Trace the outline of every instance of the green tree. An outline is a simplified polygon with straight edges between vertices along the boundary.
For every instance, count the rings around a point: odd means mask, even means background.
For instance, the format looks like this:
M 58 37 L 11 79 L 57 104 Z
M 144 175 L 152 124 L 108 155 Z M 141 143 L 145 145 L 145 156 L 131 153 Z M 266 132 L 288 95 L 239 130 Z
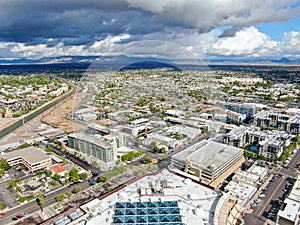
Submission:
M 86 173 L 83 173 L 79 174 L 80 181 L 81 180 L 86 180 L 88 176 L 88 174 Z
M 104 183 L 108 181 L 108 178 L 104 176 L 100 176 L 97 180 L 98 183 L 103 182 Z
M 35 173 L 39 176 L 42 176 L 44 172 L 41 170 L 39 170 Z
M 0 202 L 0 210 L 3 210 L 5 205 L 5 203 L 1 201 Z
M 26 197 L 21 196 L 21 197 L 18 198 L 18 200 L 21 204 L 22 203 L 26 201 Z
M 49 138 L 50 142 L 52 142 L 56 140 L 56 136 L 52 136 Z
M 77 187 L 75 187 L 72 192 L 76 194 L 77 193 L 81 191 L 81 187 L 79 186 Z
M 5 169 L 3 170 L 8 170 L 10 168 L 9 164 L 8 164 L 6 159 L 2 158 L 0 158 L 0 168 Z
M 25 170 L 27 168 L 22 164 L 20 165 L 19 166 L 19 170 Z
M 56 174 L 55 173 L 52 177 L 53 180 L 55 181 L 59 181 L 61 177 L 60 175 Z
M 75 168 L 73 168 L 69 173 L 69 181 L 73 182 L 77 182 L 80 178 L 79 177 L 78 170 Z
M 0 168 L 0 176 L 4 176 L 3 175 L 5 171 L 3 168 Z
M 46 177 L 51 177 L 52 173 L 52 171 L 48 170 L 45 172 Z
M 58 203 L 59 202 L 63 201 L 65 197 L 64 194 L 60 194 L 56 196 L 55 199 Z
M 152 159 L 148 157 L 144 158 L 143 161 L 144 161 L 148 164 L 152 163 Z
M 36 202 L 39 206 L 41 210 L 42 213 L 43 211 L 43 207 L 42 207 L 45 202 L 44 196 L 43 195 L 39 195 L 36 199 Z
M 155 142 L 151 142 L 150 146 L 149 146 L 151 150 L 155 150 L 157 147 L 157 146 Z
M 31 144 L 25 143 L 20 146 L 18 147 L 21 149 L 26 148 L 31 146 L 29 145 Z
M 14 187 L 18 186 L 17 185 L 16 181 L 12 181 L 8 184 L 8 188 Z
M 67 194 L 69 199 L 72 195 L 72 192 L 68 192 Z
M 49 153 L 53 151 L 53 148 L 50 146 L 49 146 L 45 148 L 45 151 Z
M 22 191 L 20 187 L 18 186 L 16 186 L 16 192 L 21 192 Z

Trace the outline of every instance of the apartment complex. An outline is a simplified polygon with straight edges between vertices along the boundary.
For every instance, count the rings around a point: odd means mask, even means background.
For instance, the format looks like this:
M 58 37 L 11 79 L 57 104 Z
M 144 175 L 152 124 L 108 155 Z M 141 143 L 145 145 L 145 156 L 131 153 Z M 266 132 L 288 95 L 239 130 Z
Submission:
M 212 187 L 216 187 L 225 179 L 237 169 L 241 166 L 244 161 L 243 150 L 239 148 L 207 140 L 202 140 L 204 141 L 199 142 L 172 156 L 172 165 L 177 168 L 185 171 L 186 173 L 191 174 L 200 179 L 200 182 L 211 186 Z
M 296 134 L 300 132 L 300 116 L 299 114 L 293 115 L 289 115 L 280 113 L 276 113 L 272 111 L 261 111 L 259 112 L 253 116 L 253 123 L 257 126 L 259 127 L 272 128 L 285 131 L 294 134 Z
M 17 150 L 7 153 L 3 155 L 3 158 L 5 158 L 10 166 L 12 166 L 22 164 L 32 173 L 36 171 L 44 169 L 49 167 L 52 165 L 52 161 L 50 157 L 44 154 L 38 149 L 34 147 L 29 147 L 23 149 Z
M 244 115 L 245 113 L 246 117 L 250 119 L 256 112 L 256 107 L 253 105 L 245 103 L 242 104 L 238 103 L 232 103 L 228 102 L 224 104 L 225 109 L 228 110 Z
M 115 162 L 117 159 L 117 145 L 116 138 L 112 135 L 110 135 L 102 136 L 98 134 L 78 133 L 73 133 L 68 136 L 68 147 L 72 148 L 88 156 L 92 157 L 96 160 L 99 161 L 99 165 L 104 169 L 108 169 L 109 167 L 113 166 Z
M 289 145 L 293 135 L 289 134 L 284 131 L 272 130 L 274 131 L 262 131 L 257 127 L 250 127 L 240 126 L 232 130 L 224 136 L 224 143 L 237 147 L 243 147 L 247 144 L 251 145 L 250 146 L 249 150 L 257 154 L 262 155 L 268 159 L 272 160 L 277 158 L 281 156 L 284 151 L 285 147 Z

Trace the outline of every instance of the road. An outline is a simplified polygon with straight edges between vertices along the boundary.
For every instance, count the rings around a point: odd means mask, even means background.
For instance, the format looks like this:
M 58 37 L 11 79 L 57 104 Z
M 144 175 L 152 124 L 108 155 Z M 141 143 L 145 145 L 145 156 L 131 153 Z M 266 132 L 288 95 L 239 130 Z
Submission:
M 300 153 L 299 148 L 288 165 L 288 169 L 280 167 L 274 168 L 273 173 L 275 174 L 279 174 L 273 181 L 268 183 L 266 187 L 267 187 L 267 191 L 263 192 L 266 196 L 264 198 L 260 198 L 261 202 L 258 203 L 258 206 L 252 207 L 253 211 L 251 214 L 245 214 L 244 218 L 245 224 L 258 225 L 263 225 L 266 220 L 267 220 L 267 216 L 270 211 L 272 207 L 279 207 L 279 199 L 286 195 L 284 191 L 288 182 L 290 183 L 298 176 L 299 172 L 295 170 L 295 166 L 300 163 Z
M 37 109 L 24 117 L 23 116 L 20 120 L 5 128 L 0 131 L 0 139 L 13 132 L 23 125 L 23 120 L 26 123 L 40 115 L 48 111 L 50 111 L 56 107 L 56 105 L 60 104 L 60 102 L 71 96 L 74 92 L 75 94 L 76 86 L 69 82 L 64 79 L 63 80 L 63 81 L 69 84 L 71 84 L 72 88 L 70 91 L 64 94 L 56 99 Z
M 7 224 L 12 222 L 12 218 L 19 214 L 19 213 L 24 212 L 28 213 L 29 215 L 34 213 L 41 209 L 40 208 L 37 204 L 35 200 L 26 203 L 18 206 L 14 208 L 7 212 L 5 217 L 1 217 L 0 220 L 0 224 Z M 64 187 L 61 189 L 55 191 L 45 196 L 45 202 L 43 206 L 44 208 L 53 204 L 56 202 L 55 199 L 56 196 L 63 193 L 67 193 L 71 191 L 76 187 L 81 187 L 82 189 L 83 190 L 89 187 L 89 186 L 88 182 L 85 182 L 76 184 Z

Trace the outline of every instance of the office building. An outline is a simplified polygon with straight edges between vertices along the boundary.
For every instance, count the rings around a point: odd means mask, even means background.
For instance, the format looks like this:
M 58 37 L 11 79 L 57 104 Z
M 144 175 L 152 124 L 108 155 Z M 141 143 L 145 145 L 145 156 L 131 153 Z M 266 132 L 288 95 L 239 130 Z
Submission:
M 25 166 L 29 171 L 33 173 L 33 172 L 47 168 L 52 165 L 52 161 L 51 158 L 43 153 L 38 149 L 34 147 L 30 147 L 26 148 L 9 152 L 3 155 L 3 158 L 5 158 L 10 166 L 18 165 L 21 164 Z
M 212 141 L 204 140 L 199 142 L 172 156 L 172 166 L 179 169 L 184 170 L 184 172 L 192 175 L 195 177 L 199 178 L 200 182 L 211 186 L 212 187 L 217 187 L 225 179 L 237 169 L 241 166 L 244 161 L 243 150 L 239 148 L 227 145 Z

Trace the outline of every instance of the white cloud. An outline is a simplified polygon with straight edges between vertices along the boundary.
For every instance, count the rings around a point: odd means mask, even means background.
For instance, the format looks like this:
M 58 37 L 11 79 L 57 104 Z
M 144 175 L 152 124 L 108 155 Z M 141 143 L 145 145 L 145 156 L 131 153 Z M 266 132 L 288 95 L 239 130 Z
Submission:
M 142 41 L 130 41 L 131 34 L 124 34 L 113 36 L 108 36 L 102 40 L 96 41 L 91 46 L 83 45 L 65 46 L 62 41 L 50 47 L 45 44 L 31 45 L 26 45 L 22 43 L 4 42 L 0 42 L 0 58 L 29 58 L 33 59 L 38 58 L 47 57 L 75 55 L 80 56 L 99 55 L 122 55 L 146 57 L 173 58 L 192 58 L 197 59 L 209 57 L 260 57 L 264 58 L 272 57 L 276 57 L 280 58 L 284 56 L 289 57 L 295 57 L 300 56 L 300 32 L 293 31 L 284 34 L 282 41 L 278 42 L 271 39 L 271 37 L 261 32 L 256 28 L 252 26 L 243 29 L 235 33 L 234 37 L 226 37 L 220 38 L 219 36 L 222 31 L 217 29 L 207 33 L 199 34 L 196 30 L 182 33 L 174 31 L 161 32 L 145 35 L 141 37 Z M 127 44 L 122 43 L 125 41 L 129 41 Z M 165 40 L 167 41 L 160 41 L 157 39 Z
M 268 56 L 272 55 L 273 50 L 278 46 L 278 42 L 271 40 L 271 38 L 265 34 L 260 32 L 254 27 L 249 27 L 239 31 L 232 37 L 222 38 L 212 45 L 212 52 L 218 55 L 233 56 L 250 56 L 259 57 Z

